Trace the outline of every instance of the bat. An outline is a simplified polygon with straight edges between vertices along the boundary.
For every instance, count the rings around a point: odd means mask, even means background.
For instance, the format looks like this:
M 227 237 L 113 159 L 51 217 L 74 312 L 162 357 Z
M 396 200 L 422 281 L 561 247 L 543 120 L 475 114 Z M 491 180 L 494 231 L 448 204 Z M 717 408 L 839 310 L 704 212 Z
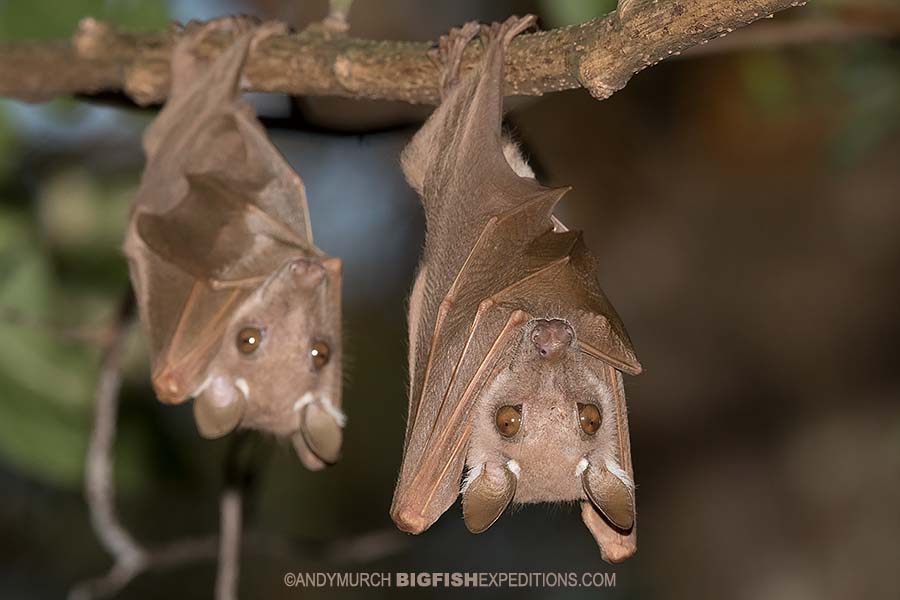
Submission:
M 193 397 L 194 416 L 200 434 L 211 439 L 225 435 L 239 427 L 259 429 L 290 438 L 301 461 L 310 469 L 319 469 L 338 460 L 345 418 L 340 409 L 341 377 L 340 260 L 326 255 L 313 244 L 304 185 L 267 137 L 252 108 L 240 97 L 240 77 L 247 54 L 261 39 L 285 29 L 281 23 L 259 24 L 243 16 L 216 20 L 184 34 L 173 50 L 170 98 L 143 138 L 147 162 L 128 223 L 124 246 L 142 323 L 150 348 L 153 387 L 160 401 L 177 405 Z M 196 47 L 206 35 L 230 30 L 233 43 L 210 65 L 195 57 Z
M 440 44 L 442 101 L 401 154 L 405 177 L 420 196 L 426 215 L 426 242 L 409 303 L 409 412 L 401 470 L 390 512 L 399 529 L 418 534 L 432 525 L 461 495 L 465 526 L 475 534 L 487 530 L 511 503 L 581 501 L 583 520 L 601 548 L 601 556 L 612 563 L 624 560 L 636 551 L 634 482 L 622 374 L 640 374 L 641 368 L 621 320 L 597 283 L 595 262 L 578 232 L 569 231 L 551 212 L 568 189 L 541 187 L 514 144 L 502 135 L 504 53 L 513 37 L 534 23 L 532 15 L 480 29 L 483 52 L 480 64 L 460 80 L 459 71 L 464 48 L 480 31 L 472 22 L 442 38 Z

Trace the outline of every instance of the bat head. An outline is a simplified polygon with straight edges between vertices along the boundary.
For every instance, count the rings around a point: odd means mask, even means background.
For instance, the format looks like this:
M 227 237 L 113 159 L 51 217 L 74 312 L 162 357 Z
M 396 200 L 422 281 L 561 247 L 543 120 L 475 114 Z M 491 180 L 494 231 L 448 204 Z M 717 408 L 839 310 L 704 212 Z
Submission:
M 340 258 L 304 259 L 289 260 L 242 303 L 228 323 L 218 350 L 209 365 L 205 382 L 194 394 L 194 413 L 200 433 L 207 437 L 220 437 L 240 426 L 268 431 L 280 436 L 290 436 L 300 458 L 308 468 L 319 469 L 336 461 L 340 452 L 344 417 L 340 410 L 341 377 Z
M 468 471 L 463 487 L 463 507 L 466 524 L 474 533 L 487 529 L 513 501 L 520 503 L 589 500 L 617 529 L 628 530 L 634 523 L 634 483 L 616 457 L 621 455 L 614 392 L 617 381 L 610 380 L 610 368 L 600 360 L 581 351 L 576 340 L 577 332 L 569 321 L 561 319 L 536 319 L 529 322 L 498 364 L 496 376 L 486 385 L 476 406 L 467 460 Z

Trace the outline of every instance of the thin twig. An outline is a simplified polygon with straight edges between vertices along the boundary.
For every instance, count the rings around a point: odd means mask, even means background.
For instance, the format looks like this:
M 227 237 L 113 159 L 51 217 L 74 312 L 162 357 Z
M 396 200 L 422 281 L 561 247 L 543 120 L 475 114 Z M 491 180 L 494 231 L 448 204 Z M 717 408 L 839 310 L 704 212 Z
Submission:
M 790 7 L 805 4 L 804 0 L 651 0 L 622 4 L 622 11 L 578 25 L 516 37 L 507 54 L 505 92 L 510 95 L 537 95 L 585 86 L 596 98 L 605 98 L 623 87 L 635 73 L 661 60 Z M 245 73 L 249 90 L 305 96 L 316 95 L 385 99 L 419 103 L 436 103 L 439 99 L 439 71 L 428 55 L 434 44 L 367 40 L 323 32 L 321 27 L 311 27 L 297 34 L 272 36 L 261 43 L 248 59 Z M 183 32 L 179 30 L 147 34 L 127 33 L 93 19 L 83 19 L 73 39 L 50 42 L 0 44 L 0 95 L 39 102 L 59 95 L 123 91 L 140 105 L 163 102 L 169 90 L 169 62 L 173 46 Z M 213 59 L 231 42 L 231 33 L 223 32 L 208 37 L 197 49 L 203 59 Z M 463 69 L 468 70 L 478 62 L 482 47 L 473 42 L 464 54 Z
M 239 430 L 231 436 L 228 451 L 225 458 L 224 487 L 220 500 L 220 531 L 217 575 L 215 589 L 216 600 L 235 600 L 238 596 L 238 587 L 242 539 L 243 516 L 245 497 L 249 505 L 256 487 L 259 463 L 258 448 L 258 435 L 251 431 Z
M 72 600 L 95 597 L 104 597 L 114 594 L 127 584 L 135 574 L 145 568 L 147 557 L 146 551 L 121 524 L 115 509 L 115 496 L 113 470 L 113 450 L 115 442 L 119 390 L 121 386 L 121 369 L 125 346 L 130 328 L 135 299 L 129 289 L 126 298 L 112 328 L 113 333 L 103 352 L 100 374 L 96 393 L 94 423 L 86 459 L 85 496 L 89 509 L 92 526 L 102 546 L 114 558 L 114 565 L 106 576 L 75 588 L 69 595 Z
M 215 599 L 220 600 L 235 600 L 238 596 L 237 591 L 240 566 L 240 555 L 242 520 L 242 498 L 240 489 L 228 488 L 223 493 L 220 502 L 220 534 L 218 558 L 218 566 L 215 589 Z

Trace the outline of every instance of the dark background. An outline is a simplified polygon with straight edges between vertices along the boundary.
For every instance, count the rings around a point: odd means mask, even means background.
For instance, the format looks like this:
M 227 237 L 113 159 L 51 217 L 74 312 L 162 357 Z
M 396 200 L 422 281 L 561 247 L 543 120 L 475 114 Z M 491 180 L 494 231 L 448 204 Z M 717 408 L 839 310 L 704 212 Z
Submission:
M 399 463 L 407 403 L 405 302 L 424 235 L 421 209 L 400 175 L 398 153 L 430 109 L 393 103 L 253 96 L 274 140 L 306 182 L 317 244 L 345 260 L 346 440 L 342 463 L 322 473 L 308 473 L 285 444 L 262 439 L 256 482 L 248 502 L 247 527 L 258 539 L 244 554 L 240 586 L 244 597 L 389 597 L 393 590 L 300 590 L 282 585 L 284 571 L 614 571 L 616 589 L 565 591 L 570 596 L 814 599 L 900 598 L 900 376 L 896 351 L 900 325 L 900 58 L 897 38 L 854 37 L 842 42 L 770 46 L 763 41 L 744 51 L 680 57 L 642 72 L 610 100 L 598 103 L 582 90 L 510 100 L 509 124 L 545 185 L 574 185 L 558 212 L 564 223 L 582 231 L 601 262 L 600 280 L 627 325 L 646 372 L 627 381 L 640 527 L 638 555 L 618 567 L 605 565 L 573 506 L 529 506 L 506 515 L 485 535 L 468 535 L 457 506 L 416 539 L 394 531 L 387 512 Z M 111 565 L 92 532 L 80 489 L 99 359 L 98 343 L 128 278 L 118 247 L 142 165 L 140 135 L 155 111 L 64 98 L 40 107 L 0 101 L 0 598 L 59 598 L 77 580 L 102 573 Z M 216 532 L 225 440 L 206 442 L 195 433 L 190 406 L 164 407 L 151 395 L 142 340 L 135 334 L 129 354 L 116 453 L 118 503 L 126 525 L 147 545 Z M 325 14 L 325 2 L 40 1 L 0 3 L 0 41 L 69 36 L 81 16 L 103 17 L 140 31 L 159 29 L 168 21 L 248 12 L 303 25 Z M 490 20 L 535 11 L 545 28 L 586 20 L 612 8 L 603 0 L 523 2 L 359 2 L 350 15 L 353 34 L 384 39 L 431 39 L 468 19 Z M 209 561 L 138 577 L 121 595 L 128 598 L 210 598 L 216 565 Z M 898 24 L 900 9 L 895 1 L 830 0 L 790 11 L 755 27 L 865 19 Z M 556 597 L 565 590 L 502 589 L 484 596 Z

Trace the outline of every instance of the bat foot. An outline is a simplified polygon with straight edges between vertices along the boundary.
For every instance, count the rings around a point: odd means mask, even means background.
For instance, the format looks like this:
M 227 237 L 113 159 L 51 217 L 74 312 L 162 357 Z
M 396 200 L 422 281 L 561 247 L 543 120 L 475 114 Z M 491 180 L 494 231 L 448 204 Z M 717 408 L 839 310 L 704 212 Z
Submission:
M 219 17 L 205 22 L 191 21 L 185 28 L 185 33 L 189 35 L 205 36 L 213 32 L 222 31 L 233 32 L 236 36 L 256 28 L 261 22 L 259 18 L 251 15 L 244 14 Z
M 466 47 L 479 33 L 480 25 L 475 21 L 471 21 L 458 28 L 452 29 L 448 34 L 441 36 L 437 53 L 438 60 L 442 66 L 441 83 L 441 91 L 442 97 L 446 97 L 455 88 L 459 81 L 459 74 L 462 58 Z
M 288 34 L 290 30 L 289 26 L 284 22 L 273 20 L 262 22 L 257 26 L 254 31 L 250 46 L 250 52 L 255 51 L 259 44 L 270 37 Z
M 253 32 L 253 36 L 250 45 L 251 52 L 263 40 L 274 35 L 282 35 L 288 33 L 289 29 L 288 24 L 278 21 L 263 21 L 257 17 L 250 15 L 235 15 L 217 18 L 206 22 L 191 21 L 184 27 L 182 40 L 179 44 L 179 55 L 188 52 L 193 54 L 196 48 L 206 42 L 208 36 L 221 32 L 231 33 L 234 39 Z
M 508 46 L 513 38 L 536 24 L 537 18 L 534 14 L 529 14 L 522 17 L 512 16 L 505 21 L 501 23 L 496 22 L 481 28 L 481 36 L 482 42 L 486 48 L 489 43 L 495 40 L 499 40 L 505 50 Z

